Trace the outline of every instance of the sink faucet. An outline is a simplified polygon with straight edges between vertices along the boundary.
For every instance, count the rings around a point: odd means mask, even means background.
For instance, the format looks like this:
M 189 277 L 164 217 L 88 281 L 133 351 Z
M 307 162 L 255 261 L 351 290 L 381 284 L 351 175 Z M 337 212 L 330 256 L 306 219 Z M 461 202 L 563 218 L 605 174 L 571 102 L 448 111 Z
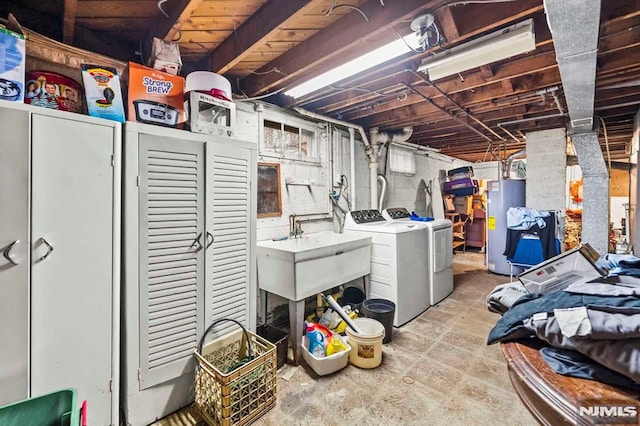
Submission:
M 295 214 L 291 214 L 289 217 L 290 234 L 289 235 L 294 238 L 296 238 L 301 237 L 304 231 L 302 229 L 300 220 L 297 220 Z

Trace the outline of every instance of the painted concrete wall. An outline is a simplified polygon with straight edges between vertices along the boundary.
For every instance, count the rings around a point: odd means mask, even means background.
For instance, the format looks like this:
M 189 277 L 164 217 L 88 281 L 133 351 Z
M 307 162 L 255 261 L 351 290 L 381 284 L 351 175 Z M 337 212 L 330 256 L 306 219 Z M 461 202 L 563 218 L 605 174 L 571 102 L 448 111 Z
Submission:
M 474 172 L 474 177 L 479 180 L 500 180 L 500 174 L 502 169 L 500 163 L 497 161 L 488 161 L 490 162 L 475 163 L 471 164 L 473 168 Z
M 407 174 L 392 172 L 388 169 L 386 174 L 389 184 L 386 207 L 403 207 L 410 211 L 414 211 L 421 216 L 426 215 L 430 204 L 433 217 L 444 218 L 444 212 L 442 200 L 441 183 L 442 176 L 446 176 L 448 170 L 471 164 L 464 161 L 437 154 L 426 154 L 420 150 L 414 154 L 416 162 L 416 174 Z M 383 149 L 381 162 L 383 163 L 387 151 Z M 382 164 L 379 168 L 380 174 L 385 170 Z
M 356 131 L 355 152 L 355 182 L 351 182 L 351 154 L 349 134 L 347 130 L 334 125 L 298 116 L 275 106 L 258 102 L 237 102 L 237 133 L 239 138 L 254 142 L 259 146 L 258 162 L 280 163 L 282 206 L 282 216 L 257 219 L 257 241 L 278 238 L 289 234 L 289 216 L 294 214 L 303 221 L 302 226 L 305 234 L 329 230 L 339 232 L 343 221 L 342 212 L 331 203 L 328 193 L 341 190 L 335 185 L 343 174 L 347 180 L 338 204 L 345 210 L 370 209 L 370 170 L 363 143 Z M 416 172 L 413 176 L 388 172 L 389 186 L 388 206 L 403 206 L 410 210 L 417 210 L 420 205 L 425 206 L 427 201 L 424 189 L 418 190 L 421 180 L 432 183 L 432 208 L 436 217 L 444 217 L 440 189 L 440 174 L 446 175 L 446 171 L 470 163 L 433 153 L 427 158 L 423 152 L 416 153 Z M 303 161 L 286 158 L 264 150 L 264 128 L 263 123 L 265 119 L 317 131 L 318 139 L 317 161 Z M 274 295 L 268 295 L 267 321 L 280 320 L 287 313 L 286 300 Z M 378 163 L 380 173 L 384 170 L 384 149 Z M 361 279 L 349 284 L 361 286 Z M 306 185 L 295 185 L 302 182 Z

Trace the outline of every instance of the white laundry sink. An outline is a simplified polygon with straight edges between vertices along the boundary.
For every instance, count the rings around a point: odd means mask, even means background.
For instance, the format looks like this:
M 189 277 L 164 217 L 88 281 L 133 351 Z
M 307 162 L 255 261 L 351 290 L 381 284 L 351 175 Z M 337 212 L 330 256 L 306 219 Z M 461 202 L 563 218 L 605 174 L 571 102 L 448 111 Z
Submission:
M 260 289 L 294 301 L 298 301 L 370 273 L 371 238 L 327 231 L 304 235 L 299 238 L 291 238 L 280 241 L 261 241 L 257 243 L 258 273 L 258 281 Z

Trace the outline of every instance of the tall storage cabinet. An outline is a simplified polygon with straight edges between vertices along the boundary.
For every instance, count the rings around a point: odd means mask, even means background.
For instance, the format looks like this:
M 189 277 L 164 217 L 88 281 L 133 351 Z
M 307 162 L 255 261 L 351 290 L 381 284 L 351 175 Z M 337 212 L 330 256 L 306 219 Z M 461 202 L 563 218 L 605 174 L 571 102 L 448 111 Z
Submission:
M 128 425 L 145 425 L 188 404 L 193 400 L 194 372 L 193 352 L 207 325 L 215 318 L 233 318 L 255 331 L 256 295 L 255 256 L 255 186 L 252 182 L 256 172 L 256 145 L 246 142 L 129 122 L 125 127 L 124 160 L 124 322 L 123 349 L 124 358 L 122 403 Z M 221 326 L 218 335 L 232 330 Z
M 77 388 L 79 400 L 87 400 L 91 411 L 91 425 L 118 424 L 119 331 L 120 191 L 120 124 L 75 114 L 3 102 L 0 106 L 0 125 L 4 133 L 0 141 L 0 216 L 4 220 L 0 232 L 0 325 L 0 405 L 70 387 Z

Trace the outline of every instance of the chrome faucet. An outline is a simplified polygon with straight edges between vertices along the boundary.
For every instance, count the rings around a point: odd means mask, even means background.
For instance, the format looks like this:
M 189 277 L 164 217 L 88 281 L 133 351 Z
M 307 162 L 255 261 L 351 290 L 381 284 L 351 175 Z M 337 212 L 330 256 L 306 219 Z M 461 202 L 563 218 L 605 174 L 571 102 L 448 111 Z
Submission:
M 295 214 L 291 214 L 289 217 L 290 237 L 296 238 L 301 237 L 304 231 L 302 229 L 300 220 L 297 220 Z

